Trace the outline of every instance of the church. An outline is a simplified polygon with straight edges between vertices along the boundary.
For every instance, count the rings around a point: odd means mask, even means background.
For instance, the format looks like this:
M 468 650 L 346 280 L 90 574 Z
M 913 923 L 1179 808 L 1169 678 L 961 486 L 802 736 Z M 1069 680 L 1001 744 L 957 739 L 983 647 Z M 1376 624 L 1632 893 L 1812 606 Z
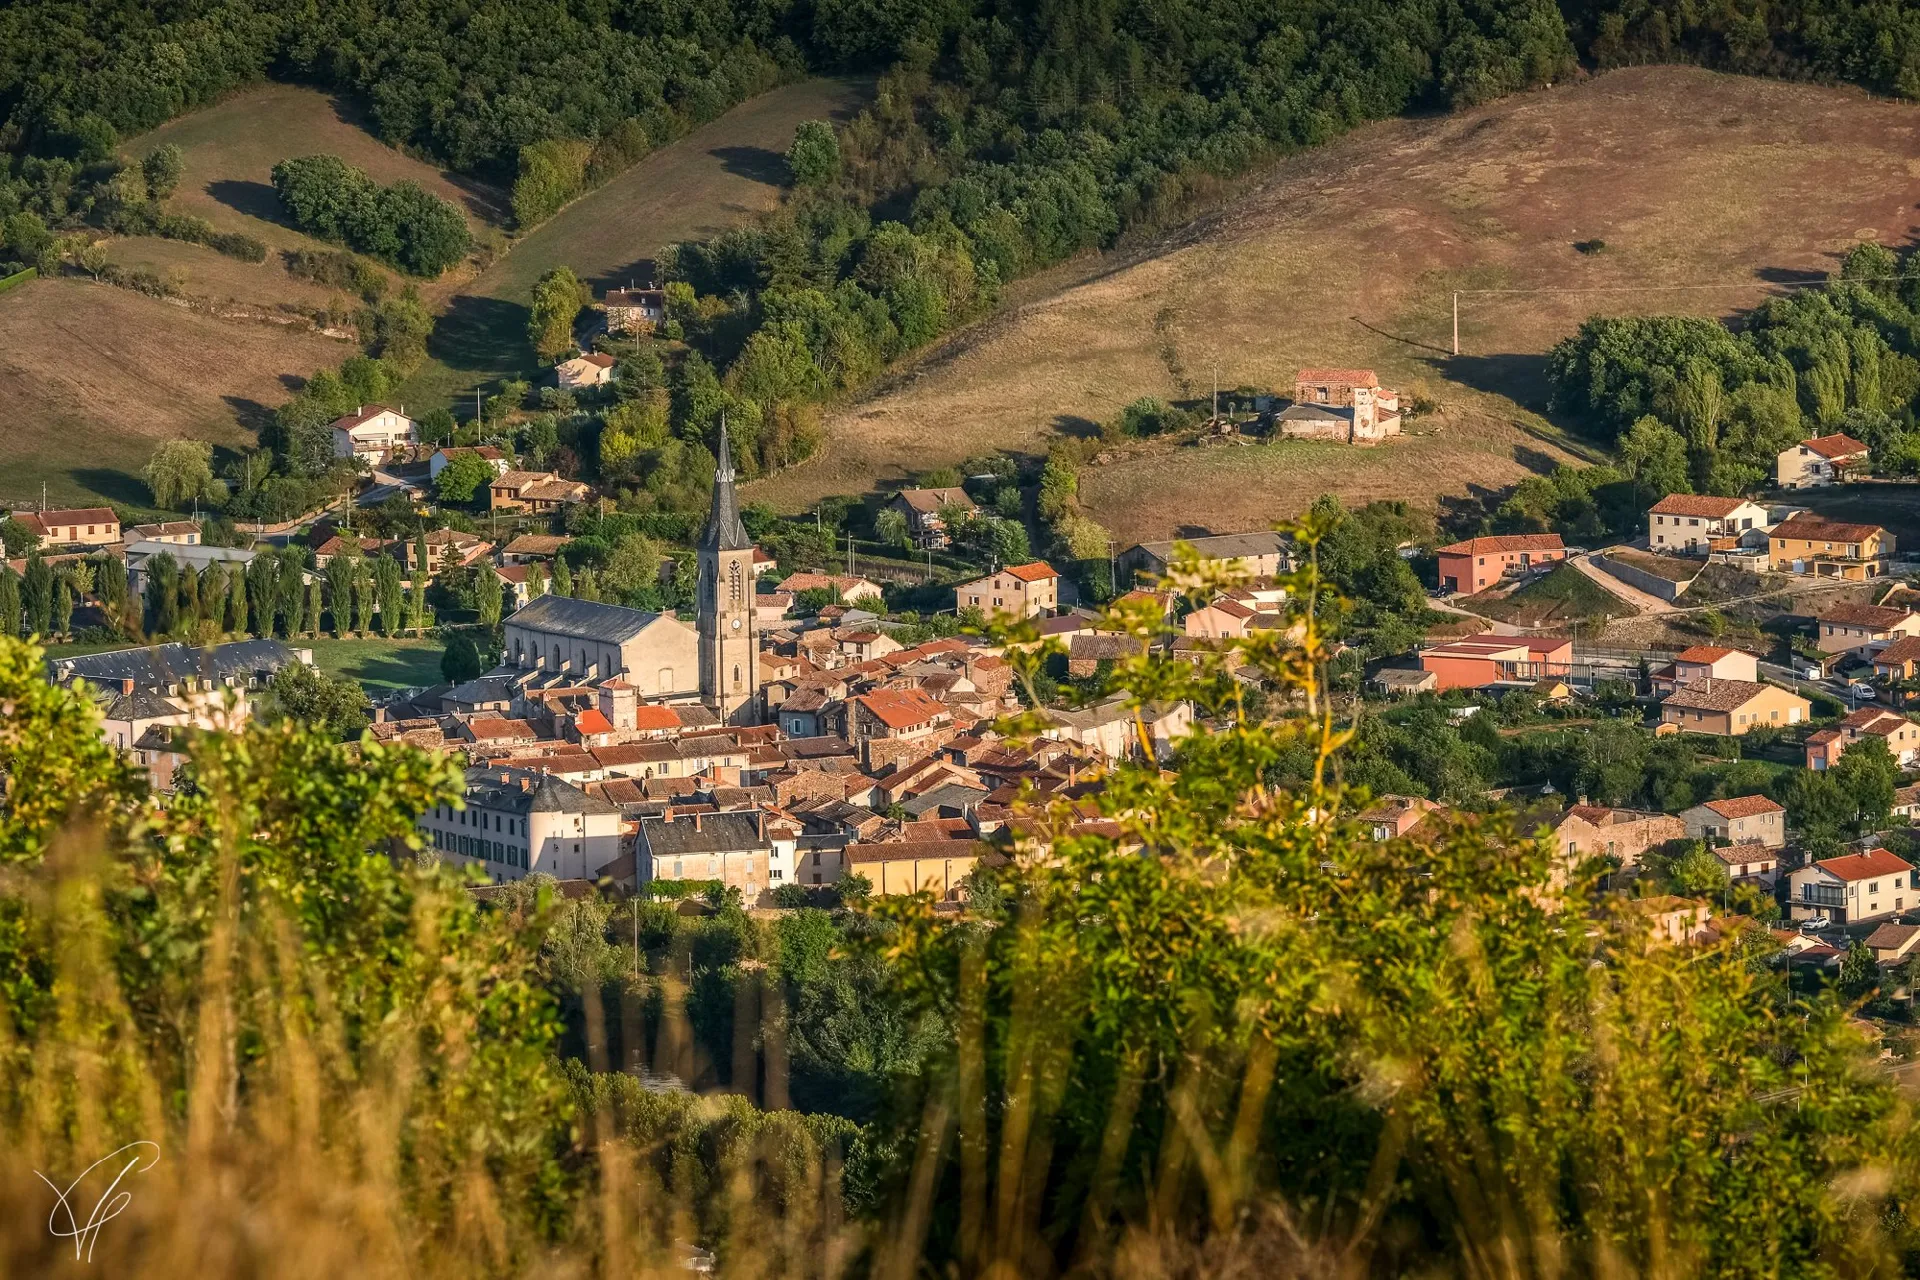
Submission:
M 594 683 L 617 676 L 652 701 L 690 701 L 696 697 L 728 724 L 754 724 L 760 721 L 758 634 L 754 603 L 753 545 L 741 520 L 729 441 L 723 423 L 710 515 L 699 541 L 696 625 L 690 628 L 673 615 L 551 595 L 539 596 L 504 621 L 504 664 L 508 669 Z

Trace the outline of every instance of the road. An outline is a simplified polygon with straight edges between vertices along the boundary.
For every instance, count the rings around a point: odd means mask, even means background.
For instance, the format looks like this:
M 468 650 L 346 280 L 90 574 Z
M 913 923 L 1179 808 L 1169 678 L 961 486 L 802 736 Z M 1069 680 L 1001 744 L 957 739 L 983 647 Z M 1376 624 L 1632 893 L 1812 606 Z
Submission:
M 1578 571 L 1618 599 L 1632 606 L 1644 615 L 1664 614 L 1677 611 L 1677 606 L 1631 586 L 1592 562 L 1592 552 L 1569 558 L 1569 562 Z

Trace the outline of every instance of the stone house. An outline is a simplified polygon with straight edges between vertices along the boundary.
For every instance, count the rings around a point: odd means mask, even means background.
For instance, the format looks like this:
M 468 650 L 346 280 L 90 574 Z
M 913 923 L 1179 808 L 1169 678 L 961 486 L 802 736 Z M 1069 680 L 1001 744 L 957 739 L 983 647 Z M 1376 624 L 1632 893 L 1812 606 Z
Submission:
M 1337 440 L 1345 443 L 1370 444 L 1401 432 L 1401 415 L 1397 393 L 1382 388 L 1374 371 L 1365 369 L 1308 369 L 1299 370 L 1294 384 L 1292 404 L 1275 417 L 1275 430 L 1282 437 Z
M 890 505 L 904 514 L 916 547 L 941 549 L 951 544 L 945 512 L 953 512 L 962 517 L 978 516 L 979 508 L 960 486 L 947 487 L 920 489 L 904 489 L 895 494 Z
M 1711 845 L 1742 845 L 1753 844 L 1776 849 L 1785 845 L 1785 810 L 1780 804 L 1763 795 L 1749 795 L 1708 801 L 1684 810 L 1679 814 L 1689 838 L 1702 840 Z
M 1043 560 L 1008 566 L 987 577 L 961 584 L 955 588 L 957 609 L 977 608 L 990 619 L 1025 619 L 1050 613 L 1058 607 L 1058 587 L 1060 575 Z
M 494 511 L 521 510 L 537 513 L 554 511 L 586 500 L 592 491 L 585 483 L 561 479 L 555 472 L 537 472 L 510 470 L 494 478 L 489 491 L 490 509 Z

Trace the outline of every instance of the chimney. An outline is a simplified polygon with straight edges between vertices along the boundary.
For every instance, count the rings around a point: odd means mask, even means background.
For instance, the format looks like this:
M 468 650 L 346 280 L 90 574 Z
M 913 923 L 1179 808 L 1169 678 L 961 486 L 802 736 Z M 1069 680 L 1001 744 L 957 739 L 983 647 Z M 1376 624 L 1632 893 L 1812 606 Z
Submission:
M 131 696 L 135 690 L 135 681 L 129 677 L 121 679 L 121 690 L 124 695 Z
M 663 821 L 669 824 L 673 822 L 674 818 L 674 811 L 673 806 L 669 803 L 663 811 Z
M 702 814 L 696 810 L 693 816 L 696 832 L 702 831 Z

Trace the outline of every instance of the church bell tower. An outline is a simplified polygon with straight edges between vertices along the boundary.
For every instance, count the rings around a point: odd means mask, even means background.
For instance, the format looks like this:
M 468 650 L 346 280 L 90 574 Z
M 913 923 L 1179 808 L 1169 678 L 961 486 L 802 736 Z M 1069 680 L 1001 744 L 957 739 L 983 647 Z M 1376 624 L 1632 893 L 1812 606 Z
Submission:
M 729 725 L 759 722 L 757 629 L 754 604 L 753 545 L 741 521 L 725 421 L 721 425 L 718 457 L 711 511 L 698 546 L 697 628 L 700 646 L 700 689 L 703 701 Z

